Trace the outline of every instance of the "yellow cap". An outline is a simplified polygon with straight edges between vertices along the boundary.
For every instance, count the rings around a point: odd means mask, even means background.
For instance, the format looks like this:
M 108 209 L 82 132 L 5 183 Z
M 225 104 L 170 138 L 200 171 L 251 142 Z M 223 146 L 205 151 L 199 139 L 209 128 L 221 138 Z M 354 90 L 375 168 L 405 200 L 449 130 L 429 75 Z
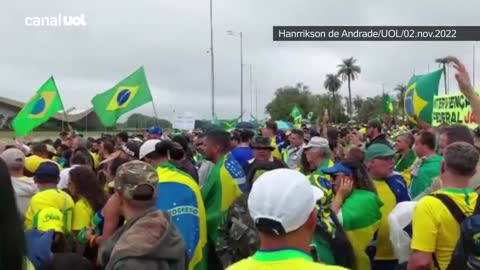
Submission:
M 64 217 L 62 213 L 59 209 L 52 207 L 48 207 L 42 209 L 35 214 L 33 221 L 33 229 L 45 232 L 52 230 L 56 232 L 63 233 L 64 223 Z
M 366 128 L 362 128 L 358 131 L 362 134 L 365 135 L 367 133 Z

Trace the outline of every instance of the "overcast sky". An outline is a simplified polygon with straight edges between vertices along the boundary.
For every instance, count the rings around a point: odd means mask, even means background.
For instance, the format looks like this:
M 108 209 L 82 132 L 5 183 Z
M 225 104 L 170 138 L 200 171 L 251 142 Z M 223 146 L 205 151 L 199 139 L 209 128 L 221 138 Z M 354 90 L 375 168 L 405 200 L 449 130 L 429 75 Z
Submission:
M 91 98 L 96 94 L 110 88 L 141 65 L 145 67 L 159 117 L 170 118 L 173 110 L 192 112 L 200 118 L 211 117 L 210 58 L 209 1 L 205 0 L 67 1 L 32 1 L 18 0 L 0 2 L 0 76 L 2 80 L 0 95 L 25 102 L 52 73 L 55 77 L 66 108 L 89 108 Z M 272 26 L 277 25 L 480 25 L 480 1 L 422 0 L 385 1 L 277 0 L 214 0 L 214 43 L 216 87 L 216 111 L 219 118 L 233 118 L 239 115 L 240 63 L 238 37 L 227 35 L 226 30 L 242 31 L 244 35 L 245 108 L 250 115 L 250 87 L 249 64 L 253 66 L 253 80 L 259 91 L 259 113 L 263 113 L 265 105 L 271 100 L 276 88 L 301 82 L 311 87 L 312 93 L 325 93 L 323 86 L 325 74 L 335 72 L 341 59 L 354 56 L 363 70 L 360 78 L 352 84 L 353 95 L 371 96 L 381 93 L 383 83 L 388 91 L 399 83 L 405 83 L 414 72 L 423 73 L 438 67 L 433 59 L 451 54 L 460 57 L 472 70 L 473 42 L 272 42 Z M 85 15 L 87 27 L 25 27 L 25 16 L 55 16 L 59 13 L 66 15 Z M 140 108 L 135 111 L 153 115 L 152 104 Z M 451 91 L 458 89 L 450 72 Z M 347 93 L 346 83 L 341 90 L 342 95 Z

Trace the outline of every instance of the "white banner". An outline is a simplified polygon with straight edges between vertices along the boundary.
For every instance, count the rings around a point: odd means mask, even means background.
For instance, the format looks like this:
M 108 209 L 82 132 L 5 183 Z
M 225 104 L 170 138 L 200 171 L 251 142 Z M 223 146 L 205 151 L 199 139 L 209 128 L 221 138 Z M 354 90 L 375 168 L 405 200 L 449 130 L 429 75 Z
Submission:
M 175 116 L 175 118 L 173 124 L 173 128 L 175 129 L 188 130 L 193 130 L 195 126 L 195 119 L 194 115 L 188 112 L 184 112 L 182 113 L 177 113 Z

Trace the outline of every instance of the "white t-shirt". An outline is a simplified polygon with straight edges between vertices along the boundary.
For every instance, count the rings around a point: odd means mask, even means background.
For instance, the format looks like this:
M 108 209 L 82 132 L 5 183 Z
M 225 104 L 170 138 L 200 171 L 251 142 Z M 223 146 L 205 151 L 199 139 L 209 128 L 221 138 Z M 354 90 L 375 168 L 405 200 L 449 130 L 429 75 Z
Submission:
M 69 168 L 66 168 L 61 171 L 60 174 L 60 180 L 58 184 L 57 185 L 58 189 L 67 189 L 70 178 L 69 174 L 70 170 L 81 165 L 73 165 Z
M 18 209 L 23 217 L 30 203 L 31 197 L 37 193 L 38 189 L 32 178 L 24 177 L 11 177 L 12 186 L 14 190 Z

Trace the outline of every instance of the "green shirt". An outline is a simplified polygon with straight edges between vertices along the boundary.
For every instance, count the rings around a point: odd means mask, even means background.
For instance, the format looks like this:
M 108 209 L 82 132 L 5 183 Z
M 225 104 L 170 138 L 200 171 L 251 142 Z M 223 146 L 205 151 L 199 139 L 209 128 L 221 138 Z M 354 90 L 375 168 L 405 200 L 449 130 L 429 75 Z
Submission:
M 315 171 L 314 173 L 317 177 L 319 176 L 323 177 L 327 176 L 323 173 L 322 168 L 325 167 L 332 167 L 334 163 L 330 160 L 329 159 L 325 159 Z
M 411 173 L 412 177 L 410 189 L 411 198 L 415 198 L 430 187 L 432 183 L 434 178 L 439 177 L 440 173 L 440 169 L 442 160 L 442 157 L 436 154 L 426 158 L 421 159 L 419 164 L 412 169 Z

